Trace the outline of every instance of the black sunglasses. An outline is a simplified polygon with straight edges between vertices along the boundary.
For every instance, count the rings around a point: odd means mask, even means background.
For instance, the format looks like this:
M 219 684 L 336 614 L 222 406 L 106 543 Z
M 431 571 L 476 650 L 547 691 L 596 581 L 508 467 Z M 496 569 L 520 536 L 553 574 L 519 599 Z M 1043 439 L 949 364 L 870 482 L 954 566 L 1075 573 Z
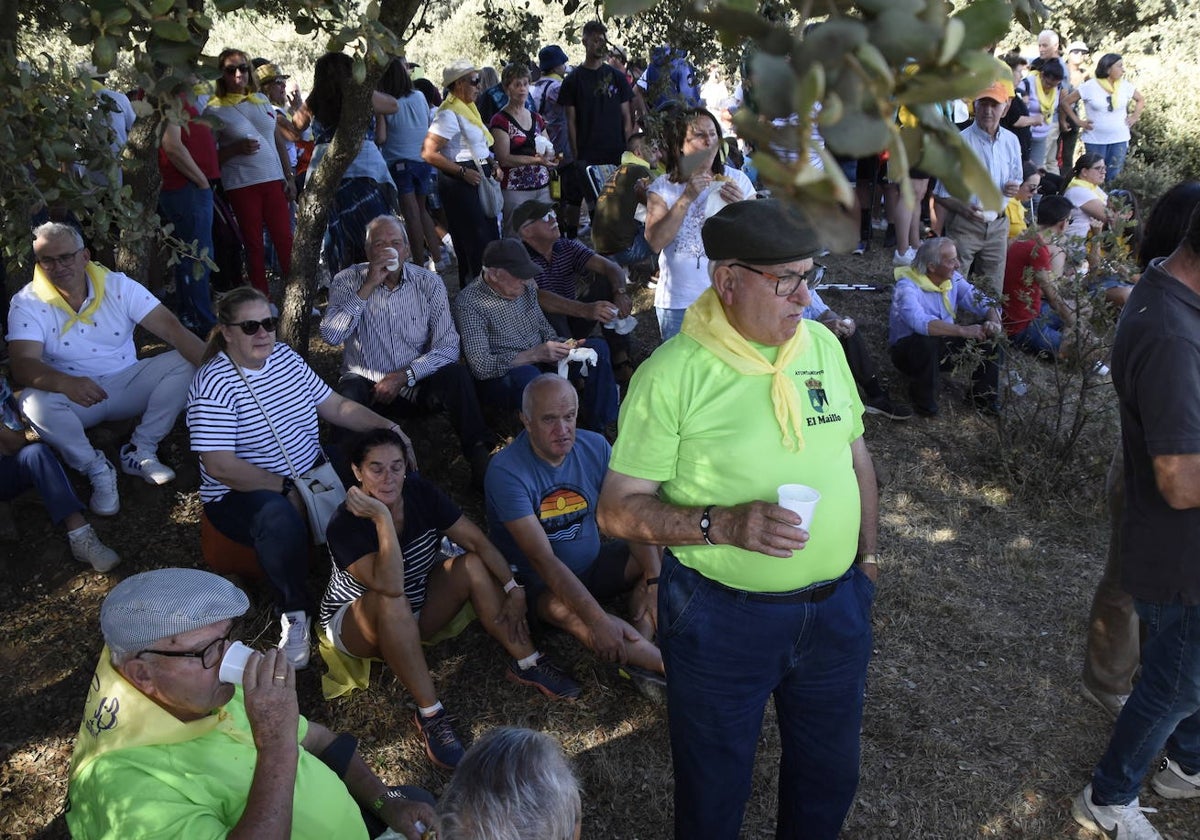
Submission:
M 244 334 L 251 336 L 256 335 L 261 328 L 268 332 L 274 332 L 279 322 L 279 318 L 275 317 L 269 317 L 260 321 L 256 320 L 248 320 L 236 323 L 228 322 L 222 322 L 228 326 L 240 328 Z
M 1112 95 L 1106 95 L 1107 105 L 1107 110 L 1111 112 L 1114 110 Z
M 481 82 L 481 77 L 475 77 L 467 80 L 470 85 L 475 86 L 480 86 Z
M 237 65 L 229 65 L 222 68 L 225 75 L 234 75 L 237 73 L 249 74 L 250 70 L 250 66 L 247 64 L 241 64 Z

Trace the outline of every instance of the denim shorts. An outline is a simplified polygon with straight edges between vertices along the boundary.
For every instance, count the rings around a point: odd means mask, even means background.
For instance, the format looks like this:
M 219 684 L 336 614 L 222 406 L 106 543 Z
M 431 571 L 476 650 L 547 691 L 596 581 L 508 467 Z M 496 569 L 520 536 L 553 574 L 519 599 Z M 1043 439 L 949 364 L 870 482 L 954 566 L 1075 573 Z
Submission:
M 399 159 L 389 164 L 389 170 L 400 194 L 408 194 L 415 193 L 421 196 L 427 196 L 437 191 L 436 169 L 432 165 L 420 160 Z

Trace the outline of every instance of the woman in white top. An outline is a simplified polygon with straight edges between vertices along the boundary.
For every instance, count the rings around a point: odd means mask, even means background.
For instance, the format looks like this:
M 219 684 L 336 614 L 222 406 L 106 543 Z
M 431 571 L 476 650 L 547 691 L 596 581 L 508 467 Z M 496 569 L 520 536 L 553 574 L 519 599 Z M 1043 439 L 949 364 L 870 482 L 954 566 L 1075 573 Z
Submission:
M 216 133 L 223 189 L 238 221 L 245 247 L 251 284 L 265 294 L 267 290 L 263 228 L 269 232 L 284 277 L 289 273 L 293 236 L 291 224 L 290 202 L 296 198 L 294 178 L 286 147 L 287 140 L 277 123 L 275 110 L 267 97 L 258 92 L 249 58 L 241 50 L 225 49 L 217 56 L 222 75 L 216 81 L 216 96 L 208 101 L 205 114 L 221 121 Z
M 1102 155 L 1089 152 L 1081 156 L 1073 167 L 1072 178 L 1064 192 L 1064 196 L 1070 200 L 1074 208 L 1066 231 L 1067 235 L 1081 241 L 1087 239 L 1092 232 L 1098 234 L 1111 219 L 1107 206 L 1108 196 L 1100 187 L 1105 182 L 1106 164 Z
M 309 545 L 304 504 L 296 490 L 289 463 L 302 474 L 324 460 L 318 433 L 318 419 L 358 432 L 381 427 L 399 431 L 397 424 L 336 393 L 288 346 L 275 340 L 276 319 L 264 294 L 244 285 L 229 292 L 217 305 L 218 325 L 214 328 L 201 366 L 189 390 L 186 414 L 192 450 L 199 454 L 201 473 L 200 497 L 209 522 L 230 540 L 253 547 L 283 615 L 280 645 L 296 668 L 304 668 L 309 659 L 308 618 L 312 605 L 306 585 Z
M 494 168 L 490 160 L 490 148 L 493 142 L 492 134 L 484 124 L 475 103 L 481 89 L 480 73 L 468 59 L 458 59 L 443 70 L 443 85 L 448 92 L 425 139 L 422 149 L 422 159 L 439 170 L 439 192 L 445 209 L 459 270 L 460 288 L 480 274 L 482 267 L 482 254 L 486 245 L 500 236 L 496 217 L 486 217 L 480 202 L 479 188 L 484 178 L 494 178 Z M 476 160 L 483 164 L 483 172 L 479 171 Z
M 1078 95 L 1087 110 L 1081 137 L 1088 152 L 1101 155 L 1107 166 L 1107 183 L 1115 179 L 1123 167 L 1131 135 L 1130 127 L 1138 121 L 1145 104 L 1144 98 L 1125 76 L 1122 58 L 1119 54 L 1109 53 L 1100 58 L 1095 71 L 1095 76 L 1078 87 Z
M 710 284 L 707 259 L 701 239 L 701 229 L 706 218 L 728 203 L 755 198 L 754 186 L 742 171 L 724 164 L 722 132 L 717 119 L 705 108 L 690 108 L 681 112 L 664 127 L 664 149 L 667 172 L 648 187 L 645 237 L 651 248 L 659 253 L 659 282 L 654 296 L 662 341 L 666 341 L 680 331 L 685 311 Z

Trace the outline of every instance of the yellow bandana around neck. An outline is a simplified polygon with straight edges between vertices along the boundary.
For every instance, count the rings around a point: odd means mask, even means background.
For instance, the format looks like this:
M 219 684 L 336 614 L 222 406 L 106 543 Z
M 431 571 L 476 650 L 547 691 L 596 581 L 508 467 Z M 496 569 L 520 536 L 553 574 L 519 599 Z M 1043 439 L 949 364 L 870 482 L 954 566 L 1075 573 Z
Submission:
M 85 268 L 87 278 L 91 283 L 93 291 L 92 300 L 78 312 L 71 307 L 40 266 L 35 268 L 32 291 L 40 301 L 67 313 L 69 317 L 61 330 L 64 336 L 76 322 L 81 322 L 89 326 L 95 326 L 93 316 L 104 301 L 106 279 L 109 273 L 107 269 L 95 262 L 89 262 Z
M 943 305 L 952 321 L 955 313 L 951 300 L 950 293 L 953 287 L 953 278 L 949 278 L 940 284 L 935 284 L 927 275 L 918 273 L 910 266 L 902 266 L 894 268 L 894 276 L 896 280 L 909 279 L 923 291 L 940 293 Z
M 479 110 L 474 103 L 468 103 L 458 98 L 453 94 L 448 94 L 439 110 L 449 110 L 460 116 L 465 120 L 477 126 L 486 134 L 490 134 L 481 117 Z
M 1097 78 L 1096 80 L 1101 88 L 1108 94 L 1112 95 L 1114 100 L 1114 109 L 1117 105 L 1117 90 L 1121 83 L 1122 79 L 1118 79 L 1113 81 L 1108 78 Z
M 1107 196 L 1099 186 L 1083 179 L 1079 177 L 1074 177 L 1068 185 L 1068 189 L 1075 187 L 1082 187 L 1092 192 L 1097 198 L 1103 202 L 1107 202 Z
M 1033 86 L 1037 94 L 1040 108 L 1044 118 L 1048 122 L 1051 118 L 1053 114 L 1055 101 L 1058 91 L 1057 86 L 1053 87 L 1048 91 L 1044 90 L 1040 73 L 1038 73 Z
M 779 347 L 775 364 L 771 364 L 733 328 L 714 289 L 710 287 L 686 310 L 681 332 L 693 339 L 727 365 L 742 375 L 753 376 L 772 375 L 771 397 L 774 414 L 782 434 L 782 443 L 789 451 L 800 452 L 804 446 L 801 405 L 798 390 L 786 372 L 793 360 L 808 348 L 810 339 L 804 319 L 800 320 L 795 335 Z
M 235 106 L 243 102 L 248 101 L 254 104 L 270 105 L 270 102 L 264 94 L 257 92 L 250 92 L 245 94 L 229 93 L 213 97 L 209 100 L 209 104 L 224 107 L 230 107 Z

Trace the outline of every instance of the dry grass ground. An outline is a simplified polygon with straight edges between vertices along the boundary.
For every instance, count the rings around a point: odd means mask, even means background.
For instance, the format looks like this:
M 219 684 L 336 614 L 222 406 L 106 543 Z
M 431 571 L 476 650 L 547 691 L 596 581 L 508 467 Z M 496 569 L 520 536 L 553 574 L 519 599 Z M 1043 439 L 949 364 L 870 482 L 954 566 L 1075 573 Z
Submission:
M 1083 836 L 1069 817 L 1069 804 L 1106 744 L 1110 721 L 1080 698 L 1077 688 L 1088 606 L 1103 563 L 1108 528 L 1097 499 L 1115 425 L 1099 429 L 1089 441 L 1090 477 L 1060 481 L 1058 494 L 1041 497 L 1010 481 L 997 456 L 997 427 L 963 405 L 948 390 L 940 418 L 899 423 L 868 415 L 865 432 L 882 480 L 882 573 L 875 613 L 875 655 L 870 666 L 859 796 L 844 829 L 848 838 L 1074 838 Z M 62 838 L 66 771 L 84 694 L 99 647 L 98 605 L 120 577 L 156 566 L 199 564 L 197 471 L 179 430 L 164 448 L 164 460 L 181 467 L 177 483 L 163 491 L 122 478 L 123 512 L 118 518 L 97 523 L 101 535 L 126 558 L 115 575 L 80 571 L 38 503 L 26 497 L 13 506 L 21 541 L 2 545 L 0 661 L 6 676 L 0 688 L 0 836 Z M 657 839 L 670 837 L 671 766 L 663 710 L 648 703 L 568 638 L 551 635 L 544 645 L 585 684 L 580 702 L 559 705 L 504 681 L 500 649 L 476 627 L 428 652 L 442 697 L 470 736 L 502 723 L 541 728 L 562 740 L 585 787 L 584 837 Z M 299 679 L 304 713 L 359 736 L 364 752 L 388 781 L 421 784 L 438 793 L 446 781 L 423 756 L 411 722 L 412 702 L 392 674 L 376 670 L 370 691 L 328 703 L 319 698 L 319 664 Z M 445 422 L 435 418 L 410 424 L 425 470 L 482 522 L 481 501 L 467 489 L 467 474 Z M 885 355 L 887 293 L 829 291 L 826 302 L 859 320 L 896 398 L 905 392 Z M 772 837 L 778 743 L 768 709 L 743 837 Z M 890 283 L 890 254 L 877 250 L 864 257 L 828 257 L 833 281 Z M 1150 794 L 1145 804 L 1163 807 L 1154 820 L 1168 837 L 1200 838 L 1200 804 L 1162 801 Z M 649 351 L 654 335 L 649 294 L 639 294 L 641 354 Z M 276 638 L 262 611 L 247 629 L 264 644 Z M 335 358 L 316 341 L 313 361 L 328 375 Z M 319 594 L 327 572 L 323 558 L 313 566 L 311 586 Z M 1034 395 L 1047 377 L 1030 367 Z

